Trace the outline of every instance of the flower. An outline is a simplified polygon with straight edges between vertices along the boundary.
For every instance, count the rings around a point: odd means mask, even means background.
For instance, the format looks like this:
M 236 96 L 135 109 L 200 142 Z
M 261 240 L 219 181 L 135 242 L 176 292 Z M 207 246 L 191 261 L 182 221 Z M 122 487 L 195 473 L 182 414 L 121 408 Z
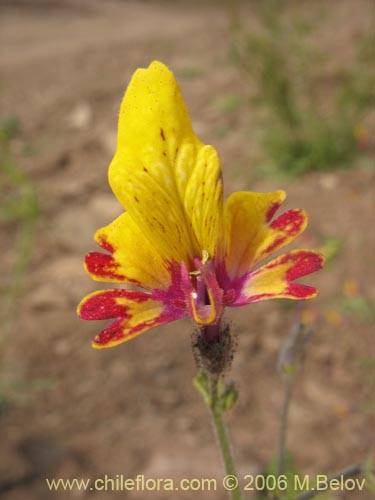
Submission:
M 96 232 L 95 241 L 108 253 L 92 252 L 85 257 L 85 269 L 95 280 L 124 284 L 125 288 L 108 289 L 95 292 L 84 298 L 77 308 L 80 318 L 91 320 L 116 319 L 94 339 L 93 346 L 99 348 L 114 346 L 135 337 L 151 328 L 189 315 L 199 326 L 218 325 L 225 306 L 234 307 L 273 298 L 308 299 L 318 294 L 315 288 L 294 282 L 298 278 L 321 269 L 323 259 L 320 254 L 309 250 L 296 250 L 277 257 L 259 268 L 258 263 L 296 238 L 306 228 L 307 216 L 303 210 L 291 209 L 273 220 L 275 213 L 285 198 L 283 190 L 269 193 L 239 192 L 231 194 L 224 205 L 221 165 L 218 155 L 212 146 L 204 144 L 195 136 L 179 86 L 172 73 L 161 62 L 154 62 L 146 69 L 138 69 L 131 80 L 120 109 L 117 149 L 109 169 L 109 181 L 112 189 L 126 211 L 110 224 Z

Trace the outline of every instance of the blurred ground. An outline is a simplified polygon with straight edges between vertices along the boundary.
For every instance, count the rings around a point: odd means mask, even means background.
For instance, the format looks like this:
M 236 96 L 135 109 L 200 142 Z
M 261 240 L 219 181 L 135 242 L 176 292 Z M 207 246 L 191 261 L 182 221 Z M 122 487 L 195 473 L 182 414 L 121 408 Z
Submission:
M 299 245 L 316 246 L 328 235 L 344 241 L 342 252 L 325 271 L 309 278 L 320 290 L 320 298 L 310 305 L 320 315 L 295 392 L 290 418 L 289 447 L 306 473 L 330 472 L 361 460 L 374 453 L 374 372 L 369 369 L 375 355 L 373 326 L 360 315 L 338 311 L 336 304 L 350 282 L 366 300 L 374 299 L 373 177 L 370 170 L 360 167 L 332 174 L 312 174 L 296 181 L 253 180 L 251 160 L 256 157 L 257 141 L 248 131 L 256 127 L 251 114 L 241 109 L 222 114 L 214 100 L 229 94 L 244 96 L 246 84 L 228 60 L 228 17 L 225 5 L 163 2 L 16 0 L 0 3 L 0 114 L 17 116 L 22 126 L 21 143 L 32 145 L 31 151 L 18 160 L 34 181 L 42 212 L 24 296 L 2 359 L 2 378 L 6 381 L 29 381 L 31 386 L 16 396 L 16 403 L 1 414 L 0 484 L 9 485 L 2 497 L 11 500 L 70 499 L 68 492 L 50 493 L 43 482 L 45 477 L 94 477 L 144 474 L 149 477 L 221 477 L 221 467 L 205 408 L 190 382 L 196 371 L 190 351 L 191 326 L 188 320 L 155 330 L 113 350 L 92 351 L 90 342 L 101 324 L 84 322 L 75 317 L 75 306 L 86 293 L 99 288 L 82 271 L 83 254 L 96 247 L 92 240 L 95 229 L 109 222 L 122 211 L 107 185 L 107 168 L 114 150 L 118 108 L 126 85 L 133 71 L 157 58 L 169 65 L 179 78 L 198 136 L 217 147 L 222 159 L 227 191 L 251 189 L 263 191 L 286 188 L 288 195 L 287 207 L 302 207 L 310 214 L 310 226 Z M 278 349 L 290 329 L 295 313 L 294 307 L 270 301 L 227 313 L 238 333 L 238 347 L 231 375 L 240 388 L 240 400 L 228 419 L 241 474 L 258 473 L 275 452 L 281 385 L 275 368 Z M 346 53 L 372 7 L 369 1 L 330 2 L 330 15 L 322 21 L 322 42 Z M 0 268 L 4 277 L 12 257 L 12 228 L 7 228 L 2 238 Z M 100 493 L 94 498 L 172 498 L 167 493 Z M 180 493 L 172 497 L 176 499 L 225 498 L 224 492 L 210 493 Z M 369 492 L 332 496 L 339 499 L 370 499 Z M 92 498 L 93 493 L 75 493 L 71 498 Z M 35 390 L 32 380 L 44 380 L 44 387 Z

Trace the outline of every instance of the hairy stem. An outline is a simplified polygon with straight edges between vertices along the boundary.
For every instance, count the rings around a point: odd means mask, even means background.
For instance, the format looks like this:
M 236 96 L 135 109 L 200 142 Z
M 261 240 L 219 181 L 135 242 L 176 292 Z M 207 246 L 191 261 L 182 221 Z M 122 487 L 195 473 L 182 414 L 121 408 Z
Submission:
M 220 397 L 218 391 L 218 380 L 211 377 L 210 383 L 211 385 L 211 394 L 210 409 L 219 447 L 224 464 L 225 470 L 227 476 L 233 476 L 233 485 L 235 485 L 233 490 L 228 490 L 229 495 L 232 500 L 241 500 L 241 495 L 239 485 L 237 482 L 237 476 L 230 445 L 227 431 L 223 419 L 223 412 L 220 406 Z
M 194 385 L 201 394 L 211 414 L 217 438 L 218 445 L 224 465 L 226 476 L 223 480 L 223 487 L 228 491 L 229 497 L 233 500 L 241 500 L 239 483 L 234 464 L 228 435 L 223 418 L 223 414 L 231 409 L 237 400 L 238 394 L 233 383 L 225 384 L 220 377 L 230 365 L 232 359 L 233 347 L 231 332 L 229 327 L 218 324 L 203 326 L 193 347 L 199 371 L 194 380 Z

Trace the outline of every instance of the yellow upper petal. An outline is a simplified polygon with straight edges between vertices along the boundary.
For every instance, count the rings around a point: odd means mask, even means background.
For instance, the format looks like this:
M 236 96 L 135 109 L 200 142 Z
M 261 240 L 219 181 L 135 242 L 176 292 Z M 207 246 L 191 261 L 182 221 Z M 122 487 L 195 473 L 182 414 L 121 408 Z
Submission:
M 206 146 L 199 151 L 196 165 L 193 171 L 186 188 L 185 197 L 185 205 L 187 214 L 191 223 L 192 230 L 196 238 L 201 249 L 207 251 L 210 257 L 214 257 L 219 260 L 224 254 L 224 248 L 222 231 L 223 217 L 223 186 L 220 161 L 216 151 L 212 146 Z
M 121 106 L 119 122 L 117 151 L 110 166 L 109 181 L 114 192 L 144 235 L 163 257 L 169 260 L 186 261 L 201 254 L 202 246 L 208 246 L 212 249 L 215 245 L 204 236 L 196 216 L 192 213 L 190 200 L 196 191 L 202 190 L 202 184 L 206 177 L 219 177 L 219 167 L 212 148 L 208 150 L 194 134 L 189 116 L 179 86 L 172 73 L 162 63 L 154 62 L 149 68 L 137 70 L 130 83 Z M 212 200 L 203 201 L 202 212 L 209 216 L 213 210 Z M 212 171 L 201 174 L 198 170 L 206 160 Z M 216 200 L 220 198 L 218 189 L 209 188 Z M 217 231 L 213 229 L 210 233 L 212 238 L 217 237 Z M 185 209 L 184 200 L 189 205 L 188 214 Z M 193 210 L 199 210 L 196 204 Z M 189 191 L 185 198 L 188 185 Z

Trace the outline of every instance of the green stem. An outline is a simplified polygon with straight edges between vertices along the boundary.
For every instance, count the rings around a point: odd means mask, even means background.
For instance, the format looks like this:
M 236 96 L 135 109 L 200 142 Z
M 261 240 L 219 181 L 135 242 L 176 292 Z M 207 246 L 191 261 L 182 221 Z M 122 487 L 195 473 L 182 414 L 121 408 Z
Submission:
M 220 397 L 218 391 L 218 380 L 211 380 L 211 394 L 210 409 L 219 447 L 224 464 L 225 470 L 227 476 L 233 476 L 236 482 L 238 475 L 237 477 L 227 431 L 223 419 L 223 413 L 220 407 Z M 232 500 L 241 500 L 241 496 L 239 484 L 232 490 L 228 490 L 228 494 Z

